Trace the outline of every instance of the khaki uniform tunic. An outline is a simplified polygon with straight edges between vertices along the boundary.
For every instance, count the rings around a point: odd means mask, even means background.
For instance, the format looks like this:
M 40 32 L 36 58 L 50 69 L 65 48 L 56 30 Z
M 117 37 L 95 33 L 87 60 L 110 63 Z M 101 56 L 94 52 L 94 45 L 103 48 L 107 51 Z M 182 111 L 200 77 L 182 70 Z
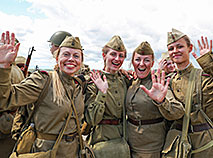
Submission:
M 0 77 L 0 105 L 1 105 L 0 109 L 10 109 L 16 107 L 22 106 L 36 102 L 47 80 L 47 75 L 40 72 L 36 72 L 19 84 L 15 85 L 11 85 L 9 81 L 10 75 L 10 68 L 6 69 L 0 69 L 1 76 Z M 69 100 L 65 100 L 62 105 L 57 105 L 53 100 L 53 86 L 51 82 L 48 88 L 48 91 L 46 96 L 39 106 L 37 108 L 33 116 L 33 120 L 35 124 L 36 131 L 41 133 L 58 135 L 60 130 L 64 124 L 66 119 L 68 116 L 71 108 L 71 104 Z M 64 98 L 71 96 L 72 92 L 74 95 L 74 102 L 80 121 L 83 115 L 84 107 L 82 91 L 82 87 L 78 84 L 75 85 L 75 91 L 73 92 L 72 82 L 73 78 L 61 72 L 58 72 L 60 78 L 66 89 L 68 93 Z M 71 141 L 67 141 L 64 139 L 61 140 L 57 153 L 56 157 L 59 158 L 71 158 L 69 157 L 77 158 L 79 149 L 78 140 L 76 137 Z M 36 138 L 33 147 L 33 152 L 46 151 L 52 148 L 55 142 L 56 141 Z M 74 112 L 65 131 L 65 134 L 69 134 L 77 132 L 77 125 L 76 127 Z
M 201 86 L 202 94 L 202 102 L 201 100 L 203 110 L 212 121 L 213 119 L 213 54 L 210 52 L 198 58 L 197 60 L 204 72 L 210 74 L 208 75 L 202 75 L 202 82 Z M 192 69 L 194 69 L 193 65 L 191 63 L 185 70 L 179 71 L 178 70 L 177 74 L 172 81 L 172 89 L 175 96 L 176 100 L 184 104 L 185 104 L 185 99 L 187 88 L 190 73 Z M 212 140 L 213 140 L 213 129 L 208 129 L 210 130 L 205 130 L 198 132 L 194 132 L 189 134 L 190 138 L 192 142 L 192 149 L 198 149 Z M 195 86 L 195 90 L 193 94 L 192 102 L 191 117 L 190 115 L 191 119 L 190 118 L 191 125 L 198 125 L 202 124 L 207 123 L 204 117 L 201 113 L 198 107 L 198 94 L 196 90 L 197 83 Z M 192 155 L 192 158 L 212 158 L 213 156 L 213 147 L 198 153 Z M 176 120 L 173 124 L 173 125 L 178 124 L 182 124 L 184 118 L 180 118 L 182 119 Z M 176 129 L 172 129 L 169 131 L 169 135 L 173 135 L 172 133 L 176 133 Z M 172 138 L 167 137 L 167 143 L 172 141 Z
M 170 117 L 176 113 L 179 114 L 175 117 L 181 116 L 184 112 L 182 105 L 178 104 L 175 102 L 166 107 L 157 104 L 138 86 L 143 85 L 148 89 L 151 89 L 152 85 L 151 74 L 149 74 L 146 78 L 142 79 L 136 79 L 129 88 L 127 94 L 126 101 L 126 105 L 127 113 L 128 117 L 134 120 L 140 121 L 141 120 L 152 120 L 156 119 L 163 118 L 161 111 L 163 111 L 166 116 Z M 160 153 L 163 147 L 165 139 L 166 133 L 166 126 L 165 121 L 161 121 L 163 122 L 157 123 L 137 126 L 129 122 L 127 126 L 128 140 L 130 146 L 131 152 L 131 156 L 134 158 L 160 158 Z M 165 101 L 168 102 L 168 99 L 171 98 L 168 94 Z
M 1 158 L 8 158 L 11 153 L 13 148 L 15 144 L 15 142 L 11 137 L 10 132 L 9 132 L 12 126 L 13 118 L 14 118 L 13 114 L 10 113 L 10 111 L 5 112 L 5 110 L 1 110 L 0 113 L 3 116 L 0 116 L 0 120 L 1 120 L 0 124 L 4 124 L 4 125 L 8 130 L 8 134 L 3 134 L 0 128 L 0 152 Z M 16 84 L 21 82 L 24 78 L 23 74 L 19 67 L 13 64 L 11 70 L 11 83 Z M 2 120 L 1 117 L 6 117 L 6 119 Z M 15 109 L 17 108 L 13 109 L 11 110 L 13 111 L 17 110 Z M 6 129 L 3 126 L 1 127 L 5 129 L 1 129 L 4 130 Z M 1 75 L 3 75 L 2 73 Z M 7 121 L 8 120 L 10 121 Z
M 89 137 L 89 142 L 92 146 L 93 145 L 98 142 L 113 139 L 122 137 L 122 123 L 118 125 L 99 125 L 99 122 L 103 119 L 114 119 L 118 120 L 118 119 L 122 120 L 124 102 L 127 88 L 126 83 L 124 77 L 117 73 L 116 74 L 102 73 L 106 76 L 109 88 L 108 89 L 106 94 L 104 94 L 100 91 L 97 88 L 93 83 L 89 85 L 88 85 L 86 93 L 86 105 L 87 107 L 85 116 L 86 118 L 87 123 L 93 126 L 93 128 L 92 132 Z

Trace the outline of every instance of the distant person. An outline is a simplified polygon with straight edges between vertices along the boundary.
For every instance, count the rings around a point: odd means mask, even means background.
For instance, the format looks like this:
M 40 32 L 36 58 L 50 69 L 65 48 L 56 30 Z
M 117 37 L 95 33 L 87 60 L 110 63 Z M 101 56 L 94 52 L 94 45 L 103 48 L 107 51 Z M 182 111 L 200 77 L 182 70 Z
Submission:
M 159 65 L 158 68 L 164 71 L 165 71 L 166 76 L 170 76 L 172 73 L 176 71 L 176 67 L 174 62 L 170 59 L 169 54 L 168 52 L 164 52 L 163 54 L 162 52 L 162 56 L 160 62 L 157 64 Z
M 66 36 L 70 36 L 68 37 L 72 36 L 69 32 L 63 31 L 58 31 L 56 32 L 52 35 L 48 41 L 49 43 L 50 41 L 49 45 L 50 47 L 50 51 L 55 59 L 56 56 L 55 55 L 56 51 L 59 47 L 60 45 L 66 37 Z

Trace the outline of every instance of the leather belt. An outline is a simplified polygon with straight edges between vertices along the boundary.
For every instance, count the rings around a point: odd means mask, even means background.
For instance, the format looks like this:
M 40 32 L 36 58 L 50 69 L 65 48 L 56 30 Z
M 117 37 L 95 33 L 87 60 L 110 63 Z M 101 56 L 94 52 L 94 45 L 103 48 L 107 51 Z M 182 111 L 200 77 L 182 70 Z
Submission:
M 55 141 L 57 139 L 58 135 L 52 134 L 47 134 L 41 133 L 37 131 L 36 134 L 37 134 L 37 138 L 47 140 Z M 76 131 L 75 133 L 66 135 L 63 135 L 62 139 L 64 139 L 69 142 L 69 141 L 73 141 L 74 139 L 78 134 Z
M 102 119 L 99 124 L 100 125 L 119 125 L 122 121 L 119 119 Z
M 210 127 L 208 123 L 202 123 L 204 124 L 192 125 L 190 126 L 189 124 L 189 130 L 188 131 L 189 133 L 198 132 L 210 129 L 213 127 Z M 174 128 L 178 130 L 182 131 L 182 124 L 177 124 L 177 123 L 173 125 L 172 128 Z
M 128 118 L 128 121 L 132 124 L 136 125 L 137 126 L 142 125 L 146 125 L 158 123 L 162 122 L 164 119 L 165 118 L 161 118 L 146 120 L 139 120 L 141 121 L 134 120 L 130 118 Z

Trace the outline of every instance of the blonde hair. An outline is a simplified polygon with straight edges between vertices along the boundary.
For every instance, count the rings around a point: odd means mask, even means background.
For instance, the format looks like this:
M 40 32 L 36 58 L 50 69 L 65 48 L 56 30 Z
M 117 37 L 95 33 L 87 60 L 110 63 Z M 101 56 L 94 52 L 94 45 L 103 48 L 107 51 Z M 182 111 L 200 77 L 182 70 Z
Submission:
M 67 96 L 66 97 L 66 92 L 62 83 L 58 75 L 57 71 L 54 71 L 50 74 L 52 75 L 53 89 L 53 102 L 57 104 L 59 106 L 61 106 L 65 100 L 69 100 Z

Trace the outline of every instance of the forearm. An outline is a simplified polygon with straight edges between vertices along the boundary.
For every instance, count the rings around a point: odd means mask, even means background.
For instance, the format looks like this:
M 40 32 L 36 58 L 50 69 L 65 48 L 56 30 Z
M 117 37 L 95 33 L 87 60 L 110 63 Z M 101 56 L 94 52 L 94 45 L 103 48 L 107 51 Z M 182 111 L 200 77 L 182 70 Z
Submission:
M 209 75 L 213 76 L 213 54 L 212 52 L 208 52 L 210 53 L 207 53 L 201 56 L 197 59 L 197 61 L 205 73 L 209 74 Z
M 85 116 L 86 122 L 91 125 L 94 126 L 98 124 L 103 118 L 103 117 L 105 110 L 106 94 L 105 94 L 100 91 L 99 91 L 97 95 L 97 96 L 94 97 L 89 99 L 86 104 L 88 105 L 86 109 Z

